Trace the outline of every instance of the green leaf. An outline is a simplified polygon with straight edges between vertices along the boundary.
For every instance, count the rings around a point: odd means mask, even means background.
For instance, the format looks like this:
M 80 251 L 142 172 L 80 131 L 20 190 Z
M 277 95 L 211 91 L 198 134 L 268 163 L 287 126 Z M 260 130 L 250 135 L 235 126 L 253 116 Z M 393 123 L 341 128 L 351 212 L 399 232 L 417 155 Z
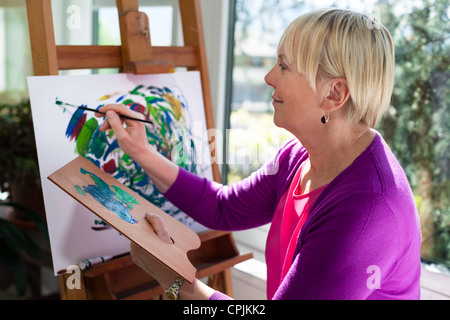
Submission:
M 0 219 L 0 238 L 12 249 L 18 252 L 24 253 L 36 258 L 42 257 L 42 251 L 34 242 L 29 236 L 13 224 L 5 220 Z
M 26 235 L 21 230 L 11 223 L 0 218 L 0 236 L 6 243 L 10 247 L 16 250 L 21 251 L 26 251 L 28 247 L 28 240 Z
M 49 241 L 49 237 L 47 225 L 45 221 L 41 218 L 38 213 L 28 208 L 18 204 L 14 203 L 1 203 L 0 201 L 0 206 L 4 205 L 5 206 L 9 206 L 19 210 L 27 217 L 33 222 L 34 222 L 37 227 L 46 238 Z
M 9 246 L 4 240 L 0 238 L 0 261 L 12 274 L 16 289 L 19 295 L 22 296 L 25 294 L 27 283 L 27 279 L 25 265 L 22 260 L 18 253 Z

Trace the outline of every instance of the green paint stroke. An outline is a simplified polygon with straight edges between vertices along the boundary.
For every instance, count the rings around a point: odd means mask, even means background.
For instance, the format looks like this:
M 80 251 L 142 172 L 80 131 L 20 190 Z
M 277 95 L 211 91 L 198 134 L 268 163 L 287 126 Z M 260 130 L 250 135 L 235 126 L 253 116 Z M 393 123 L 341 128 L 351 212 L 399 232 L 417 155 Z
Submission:
M 98 123 L 96 119 L 94 118 L 90 118 L 83 127 L 77 139 L 76 150 L 77 153 L 83 155 L 87 152 L 90 143 L 91 143 L 94 132 L 98 127 Z
M 106 135 L 103 131 L 96 130 L 93 136 L 93 138 L 90 144 L 89 151 L 93 151 L 92 152 L 97 159 L 100 159 L 103 155 L 106 149 L 108 144 Z
M 111 187 L 114 189 L 115 195 L 117 199 L 123 203 L 129 208 L 133 208 L 133 205 L 138 204 L 140 203 L 133 197 L 129 194 L 123 190 L 116 186 L 112 185 Z
M 76 191 L 80 194 L 84 196 L 86 195 L 86 192 L 78 185 L 73 186 L 75 187 Z

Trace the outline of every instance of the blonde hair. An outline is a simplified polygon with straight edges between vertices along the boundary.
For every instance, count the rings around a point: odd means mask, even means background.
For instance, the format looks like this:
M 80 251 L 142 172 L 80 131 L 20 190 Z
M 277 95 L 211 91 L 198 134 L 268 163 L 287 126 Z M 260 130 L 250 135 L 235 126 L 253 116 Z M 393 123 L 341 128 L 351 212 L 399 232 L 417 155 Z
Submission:
M 347 10 L 335 9 L 319 9 L 303 15 L 294 20 L 285 31 L 278 46 L 278 51 L 282 50 L 288 62 L 296 63 L 298 72 L 304 75 L 311 86 L 323 98 L 328 89 L 323 87 L 324 79 L 339 78 L 346 79 L 350 94 L 346 107 L 349 121 L 353 123 L 361 123 L 369 127 L 373 127 L 389 106 L 392 93 L 394 80 L 395 58 L 393 42 L 387 29 L 378 22 L 365 15 Z

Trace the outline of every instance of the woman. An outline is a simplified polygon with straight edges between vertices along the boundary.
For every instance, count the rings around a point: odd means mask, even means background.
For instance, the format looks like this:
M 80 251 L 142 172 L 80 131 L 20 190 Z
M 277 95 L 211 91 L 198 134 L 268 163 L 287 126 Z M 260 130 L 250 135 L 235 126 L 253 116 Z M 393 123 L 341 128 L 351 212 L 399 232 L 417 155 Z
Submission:
M 393 43 L 387 30 L 364 15 L 345 10 L 321 9 L 301 16 L 291 23 L 280 40 L 277 63 L 264 79 L 273 89 L 274 123 L 292 133 L 296 138 L 284 145 L 275 156 L 260 169 L 242 182 L 227 187 L 195 176 L 171 163 L 149 146 L 142 123 L 127 121 L 125 130 L 117 114 L 134 115 L 121 105 L 109 105 L 102 108 L 108 114 L 102 130 L 113 128 L 122 149 L 143 167 L 157 187 L 175 205 L 201 223 L 213 229 L 236 230 L 251 228 L 272 222 L 266 245 L 268 299 L 418 299 L 420 270 L 420 228 L 412 193 L 405 174 L 383 139 L 373 128 L 390 103 L 395 68 Z M 159 281 L 163 288 L 169 288 L 182 299 L 223 299 L 229 298 L 198 281 L 191 284 L 176 280 L 176 275 L 159 264 L 137 247 L 133 246 L 131 252 L 135 262 Z M 148 216 L 149 220 L 160 235 L 164 233 L 164 226 L 154 217 Z

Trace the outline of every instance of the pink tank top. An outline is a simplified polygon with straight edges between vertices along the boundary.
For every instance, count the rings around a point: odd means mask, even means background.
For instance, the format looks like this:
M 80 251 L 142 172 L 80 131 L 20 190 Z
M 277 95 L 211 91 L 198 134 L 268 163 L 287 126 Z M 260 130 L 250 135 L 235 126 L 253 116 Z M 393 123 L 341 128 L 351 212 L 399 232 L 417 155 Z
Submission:
M 290 268 L 300 231 L 308 216 L 310 210 L 315 201 L 325 187 L 325 185 L 306 194 L 301 194 L 300 190 L 299 181 L 303 165 L 301 165 L 294 177 L 289 187 L 281 197 L 276 209 L 268 235 L 266 245 L 267 283 L 267 293 L 268 299 L 272 299 L 276 291 L 286 275 Z

